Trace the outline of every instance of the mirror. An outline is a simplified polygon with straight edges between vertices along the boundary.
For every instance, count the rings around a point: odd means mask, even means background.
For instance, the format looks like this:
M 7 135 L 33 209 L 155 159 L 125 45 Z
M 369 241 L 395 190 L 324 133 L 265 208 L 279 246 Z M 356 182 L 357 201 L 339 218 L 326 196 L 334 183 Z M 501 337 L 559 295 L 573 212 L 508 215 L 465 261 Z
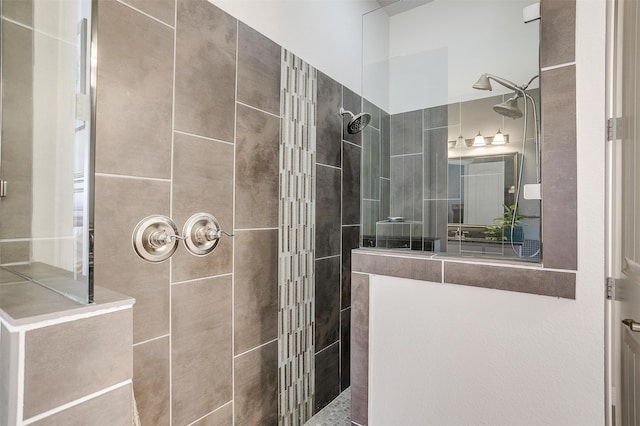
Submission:
M 89 231 L 92 220 L 90 213 L 91 145 L 90 64 L 91 0 L 2 0 L 1 19 L 2 124 L 0 176 L 4 190 L 0 199 L 0 266 L 82 303 L 90 303 L 93 298 L 91 276 Z
M 362 246 L 496 257 L 511 257 L 529 261 L 540 261 L 540 199 L 530 197 L 540 182 L 539 97 L 539 21 L 523 22 L 523 10 L 531 1 L 432 0 L 428 1 L 392 3 L 363 16 L 363 111 L 372 114 L 371 124 L 362 131 Z M 507 225 L 507 216 L 516 217 L 516 226 Z
M 512 154 L 469 157 L 458 157 L 450 158 L 448 162 L 448 224 L 453 225 L 463 224 L 474 225 L 493 225 L 495 218 L 502 216 L 505 205 L 509 206 L 514 204 L 517 181 L 517 162 L 518 154 Z

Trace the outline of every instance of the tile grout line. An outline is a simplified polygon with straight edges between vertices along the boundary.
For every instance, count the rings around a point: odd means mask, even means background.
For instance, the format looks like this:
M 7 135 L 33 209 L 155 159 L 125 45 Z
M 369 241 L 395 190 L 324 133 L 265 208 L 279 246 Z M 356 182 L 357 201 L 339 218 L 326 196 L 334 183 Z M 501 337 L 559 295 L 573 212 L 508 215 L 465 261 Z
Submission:
M 171 287 L 180 285 L 187 284 L 199 281 L 211 279 L 223 277 L 231 276 L 234 274 L 231 272 L 227 273 L 225 273 L 217 275 L 202 277 L 195 278 L 171 283 Z
M 174 128 L 173 132 L 180 134 L 188 136 L 202 139 L 215 142 L 222 143 L 229 145 L 233 145 L 235 143 L 226 141 L 219 139 L 213 138 L 202 135 L 197 134 L 195 133 L 178 130 Z
M 160 182 L 171 183 L 171 178 L 160 178 L 140 176 L 126 175 L 107 173 L 96 172 L 95 175 L 96 177 L 117 178 L 128 179 L 141 180 L 156 181 Z
M 233 404 L 233 397 L 232 399 L 222 405 L 211 411 L 207 413 L 201 417 L 190 423 L 186 426 L 191 426 L 196 425 L 199 421 L 204 419 L 214 413 L 220 410 L 230 404 Z
M 262 348 L 270 344 L 278 341 L 278 340 L 277 336 L 276 338 L 269 341 L 261 344 L 241 353 L 236 355 L 234 355 L 234 359 L 237 358 L 241 357 L 249 353 Z
M 170 337 L 170 333 L 169 333 L 149 339 L 135 343 L 134 342 L 133 347 L 140 346 L 144 344 L 159 340 L 165 338 Z
M 240 21 L 236 20 L 235 78 L 234 99 L 234 117 L 233 140 L 233 161 L 232 184 L 232 228 L 235 233 L 236 223 L 236 174 L 237 144 L 238 95 L 239 42 Z M 235 268 L 236 245 L 235 239 L 232 239 L 232 251 L 231 260 L 232 264 L 231 271 L 232 271 L 231 278 L 231 364 L 232 392 L 231 396 L 232 412 L 232 424 L 235 425 L 236 421 L 236 415 L 235 392 L 236 380 L 235 359 L 234 355 L 236 350 L 235 343 Z
M 169 24 L 133 6 L 121 0 L 116 0 L 118 3 L 135 11 L 157 22 L 170 29 L 175 31 L 175 28 Z M 178 24 L 176 20 L 174 20 L 174 24 Z
M 176 110 L 176 90 L 177 58 L 177 40 L 178 18 L 178 1 L 174 0 L 174 22 L 175 28 L 173 32 L 173 67 L 172 84 L 173 82 L 172 95 L 171 152 L 171 163 L 170 176 L 171 176 L 169 208 L 171 217 L 173 217 L 173 189 L 175 150 L 175 132 Z M 173 426 L 173 336 L 172 332 L 173 320 L 173 311 L 172 307 L 173 295 L 172 286 L 174 261 L 170 257 L 169 266 L 169 287 L 168 291 L 169 303 L 168 309 L 169 321 L 169 332 L 168 336 L 169 342 L 168 354 L 169 366 L 169 387 L 168 391 L 169 397 L 169 405 L 168 409 L 169 415 L 169 426 Z

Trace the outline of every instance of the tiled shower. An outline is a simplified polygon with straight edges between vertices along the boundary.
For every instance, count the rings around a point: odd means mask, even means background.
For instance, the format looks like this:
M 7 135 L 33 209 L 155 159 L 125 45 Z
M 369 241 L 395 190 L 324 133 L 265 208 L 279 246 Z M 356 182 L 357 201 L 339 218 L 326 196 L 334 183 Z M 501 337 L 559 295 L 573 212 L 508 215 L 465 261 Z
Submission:
M 279 154 L 281 134 L 281 47 L 205 0 L 186 0 L 158 2 L 108 0 L 99 2 L 96 143 L 95 218 L 95 283 L 134 297 L 134 392 L 143 425 L 220 424 L 278 424 L 278 310 Z M 349 386 L 350 250 L 359 245 L 361 136 L 342 137 L 340 107 L 360 111 L 360 97 L 319 71 L 317 75 L 317 111 L 315 274 L 315 386 L 314 413 Z M 131 249 L 130 234 L 139 220 L 154 213 L 170 216 L 180 229 L 188 217 L 197 212 L 212 213 L 233 237 L 225 237 L 210 257 L 192 257 L 181 246 L 169 262 L 151 264 L 138 259 Z

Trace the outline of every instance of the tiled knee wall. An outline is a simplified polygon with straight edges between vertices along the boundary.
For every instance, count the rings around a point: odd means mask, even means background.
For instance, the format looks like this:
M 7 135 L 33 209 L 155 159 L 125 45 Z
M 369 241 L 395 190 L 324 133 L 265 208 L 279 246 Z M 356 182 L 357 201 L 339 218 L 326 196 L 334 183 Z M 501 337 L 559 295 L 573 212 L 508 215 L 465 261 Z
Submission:
M 281 47 L 204 0 L 149 2 L 137 0 L 106 0 L 98 3 L 98 43 L 95 220 L 95 283 L 134 297 L 133 326 L 134 365 L 133 383 L 142 423 L 157 425 L 216 424 L 278 424 L 278 231 Z M 315 409 L 325 405 L 349 384 L 350 250 L 359 244 L 360 139 L 343 137 L 339 106 L 360 111 L 360 97 L 318 72 L 316 259 L 316 348 Z M 181 229 L 188 216 L 201 211 L 215 215 L 224 229 L 235 234 L 233 238 L 224 237 L 211 256 L 194 258 L 181 246 L 169 262 L 153 264 L 138 259 L 130 246 L 131 233 L 138 221 L 151 214 L 169 215 Z
M 132 367 L 131 305 L 118 310 L 97 312 L 91 316 L 68 316 L 17 326 L 0 321 L 0 425 L 7 426 L 29 424 L 38 425 L 89 424 L 109 426 L 131 424 L 133 410 L 131 381 Z M 49 290 L 38 289 L 41 293 Z

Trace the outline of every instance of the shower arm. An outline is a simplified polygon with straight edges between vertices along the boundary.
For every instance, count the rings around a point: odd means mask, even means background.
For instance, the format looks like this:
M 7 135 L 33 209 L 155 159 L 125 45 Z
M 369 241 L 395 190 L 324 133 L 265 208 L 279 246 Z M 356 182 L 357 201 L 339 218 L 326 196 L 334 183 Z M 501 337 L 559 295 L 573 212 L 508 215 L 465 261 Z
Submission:
M 490 74 L 486 74 L 487 78 L 492 80 L 507 88 L 515 91 L 519 94 L 524 97 L 526 88 L 530 83 L 533 79 L 528 83 L 524 86 L 519 86 L 509 81 L 497 76 Z

